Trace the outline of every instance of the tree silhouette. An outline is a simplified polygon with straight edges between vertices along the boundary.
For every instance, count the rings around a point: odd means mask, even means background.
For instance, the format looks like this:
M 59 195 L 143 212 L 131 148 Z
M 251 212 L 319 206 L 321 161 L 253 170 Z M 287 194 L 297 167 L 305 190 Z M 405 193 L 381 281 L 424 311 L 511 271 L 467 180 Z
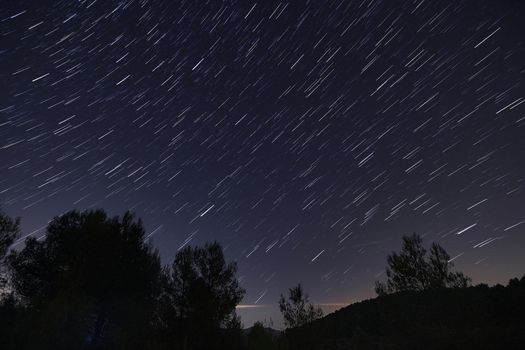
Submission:
M 376 281 L 375 291 L 379 295 L 389 294 L 402 291 L 411 290 L 421 290 L 441 288 L 462 288 L 470 285 L 470 279 L 461 272 L 451 272 L 450 269 L 453 265 L 450 261 L 450 256 L 439 244 L 433 243 L 430 250 L 430 254 L 428 258 L 426 257 L 427 251 L 423 246 L 421 237 L 415 233 L 410 236 L 403 236 L 402 241 L 403 241 L 402 250 L 398 253 L 394 252 L 387 257 L 387 262 L 388 266 L 386 270 L 387 279 L 386 283 Z
M 277 349 L 277 345 L 271 332 L 271 323 L 267 327 L 264 323 L 257 321 L 251 328 L 248 334 L 247 339 L 247 350 L 268 350 Z
M 9 248 L 13 244 L 15 240 L 19 235 L 19 231 L 20 219 L 13 219 L 4 213 L 0 209 L 0 297 L 2 296 L 7 280 L 5 276 L 4 265 L 4 259 Z
M 280 310 L 283 315 L 286 327 L 290 328 L 299 327 L 323 316 L 323 312 L 319 307 L 315 307 L 309 303 L 308 295 L 304 291 L 300 283 L 296 287 L 289 288 L 289 293 L 288 300 L 281 294 L 279 302 L 279 306 Z
M 81 212 L 72 211 L 55 218 L 49 223 L 43 241 L 28 237 L 21 251 L 11 251 L 2 264 L 8 271 L 14 297 L 3 297 L 0 304 L 0 337 L 8 349 L 163 349 L 173 348 L 196 349 L 236 349 L 242 346 L 240 321 L 234 311 L 244 294 L 236 278 L 237 264 L 225 262 L 221 246 L 217 243 L 208 244 L 202 248 L 186 248 L 177 253 L 172 267 L 161 268 L 158 253 L 145 243 L 145 231 L 141 221 L 128 212 L 121 217 L 110 218 L 103 210 Z M 18 234 L 18 221 L 1 214 L 0 219 L 0 240 L 2 257 Z
M 0 209 L 0 259 L 3 259 L 7 253 L 8 249 L 18 236 L 19 234 L 19 230 L 20 220 L 11 218 L 7 215 Z
M 179 331 L 185 336 L 184 343 L 191 343 L 194 348 L 217 348 L 219 339 L 224 338 L 220 334 L 237 330 L 240 338 L 240 322 L 235 312 L 236 305 L 241 301 L 245 291 L 240 287 L 236 276 L 237 266 L 235 262 L 226 263 L 220 243 L 207 243 L 204 247 L 185 247 L 176 254 L 168 281 L 168 291 L 165 301 L 169 304 L 164 307 L 172 310 L 168 316 L 170 318 L 164 323 L 174 332 Z
M 202 247 L 187 247 L 178 252 L 171 267 L 161 268 L 157 252 L 144 242 L 145 232 L 141 222 L 128 213 L 111 219 L 103 210 L 82 212 L 73 211 L 52 219 L 42 240 L 27 238 L 24 249 L 7 252 L 19 233 L 19 222 L 0 212 L 0 263 L 9 275 L 9 293 L 0 296 L 0 342 L 2 350 L 45 349 L 243 349 L 239 319 L 234 312 L 244 293 L 235 276 L 237 269 L 236 264 L 226 262 L 221 246 L 216 242 Z M 401 252 L 388 255 L 387 282 L 377 283 L 380 294 L 408 291 L 354 304 L 316 322 L 310 322 L 322 316 L 321 310 L 312 305 L 300 284 L 290 289 L 287 298 L 281 295 L 279 305 L 288 329 L 278 338 L 274 338 L 271 331 L 262 324 L 256 324 L 245 339 L 244 348 L 260 349 L 345 349 L 352 346 L 360 348 L 415 348 L 438 349 L 456 347 L 522 349 L 525 325 L 525 277 L 510 280 L 507 287 L 480 285 L 468 289 L 471 280 L 459 272 L 452 272 L 449 254 L 440 246 L 434 243 L 426 252 L 419 235 L 404 237 Z
M 82 212 L 72 211 L 55 218 L 48 224 L 46 238 L 40 242 L 33 238 L 27 239 L 25 247 L 20 252 L 12 252 L 8 257 L 15 292 L 32 313 L 31 326 L 35 329 L 27 347 L 50 348 L 82 348 L 87 346 L 95 348 L 141 348 L 145 343 L 159 289 L 160 262 L 157 253 L 148 245 L 144 243 L 144 229 L 141 221 L 128 212 L 120 217 L 109 218 L 103 210 Z

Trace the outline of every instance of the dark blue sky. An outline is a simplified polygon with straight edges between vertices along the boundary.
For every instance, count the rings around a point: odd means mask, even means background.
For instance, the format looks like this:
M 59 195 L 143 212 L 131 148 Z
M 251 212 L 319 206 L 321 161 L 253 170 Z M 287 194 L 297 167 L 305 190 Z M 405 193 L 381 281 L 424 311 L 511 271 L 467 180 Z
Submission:
M 474 282 L 502 283 L 525 272 L 525 44 L 524 5 L 517 1 L 296 1 L 292 2 L 116 1 L 89 0 L 85 1 L 13 1 L 0 5 L 0 202 L 7 213 L 22 217 L 24 233 L 42 237 L 47 220 L 67 210 L 101 207 L 116 215 L 131 208 L 146 222 L 149 237 L 168 263 L 179 247 L 217 240 L 224 245 L 228 258 L 238 261 L 241 283 L 248 291 L 242 304 L 262 306 L 239 310 L 247 327 L 256 319 L 273 318 L 277 327 L 282 323 L 275 306 L 280 292 L 301 281 L 315 303 L 343 304 L 373 296 L 373 281 L 382 277 L 387 253 L 399 248 L 401 235 L 415 231 L 423 235 L 426 243 L 436 241 L 448 250 L 457 267 L 473 277 Z

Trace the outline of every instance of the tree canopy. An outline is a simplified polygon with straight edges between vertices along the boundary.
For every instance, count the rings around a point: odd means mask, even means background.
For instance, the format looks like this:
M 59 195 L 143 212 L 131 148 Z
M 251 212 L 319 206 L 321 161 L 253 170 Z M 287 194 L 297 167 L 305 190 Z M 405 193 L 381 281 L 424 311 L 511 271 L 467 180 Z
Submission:
M 522 348 L 525 279 L 512 279 L 507 287 L 478 285 L 469 289 L 470 279 L 461 273 L 453 271 L 450 256 L 439 244 L 433 243 L 427 252 L 419 235 L 404 236 L 401 250 L 387 256 L 386 282 L 376 282 L 376 290 L 382 297 L 358 303 L 324 317 L 322 310 L 311 303 L 301 284 L 289 289 L 286 296 L 281 294 L 278 304 L 287 328 L 280 336 L 264 324 L 256 323 L 249 332 L 242 333 L 240 321 L 234 310 L 245 294 L 236 277 L 237 264 L 226 260 L 222 247 L 216 241 L 200 247 L 188 246 L 177 251 L 171 264 L 162 267 L 159 255 L 145 239 L 145 230 L 141 221 L 128 212 L 121 216 L 111 217 L 101 209 L 81 212 L 71 211 L 52 219 L 47 226 L 45 235 L 39 239 L 27 238 L 20 250 L 9 250 L 19 235 L 19 221 L 0 212 L 0 266 L 9 283 L 0 296 L 0 342 L 3 349 L 177 349 L 192 350 L 277 349 L 406 348 L 420 348 L 423 343 L 428 348 L 447 348 L 461 340 L 461 344 L 488 344 L 488 348 L 496 348 L 502 338 L 506 348 Z
M 0 260 L 4 258 L 8 250 L 11 245 L 19 235 L 19 230 L 20 220 L 11 218 L 7 215 L 0 209 Z
M 32 340 L 44 346 L 58 342 L 55 336 L 60 334 L 64 344 L 91 345 L 97 347 L 105 345 L 109 347 L 118 340 L 123 345 L 121 337 L 122 332 L 134 336 L 129 341 L 138 345 L 140 336 L 149 329 L 151 314 L 159 288 L 158 282 L 161 269 L 158 254 L 144 242 L 144 226 L 129 212 L 120 217 L 109 218 L 102 210 L 83 212 L 71 211 L 55 218 L 49 223 L 44 240 L 39 241 L 34 238 L 28 238 L 23 249 L 19 252 L 13 251 L 8 257 L 14 290 L 23 303 L 35 311 L 35 322 L 47 330 Z
M 240 322 L 235 312 L 235 307 L 243 298 L 245 291 L 240 286 L 236 277 L 237 267 L 235 262 L 226 262 L 220 243 L 214 242 L 207 244 L 203 247 L 192 247 L 188 246 L 178 251 L 166 277 L 166 293 L 164 301 L 163 310 L 171 310 L 166 318 L 165 326 L 173 331 L 178 331 L 184 335 L 184 342 L 191 342 L 195 348 L 209 349 L 216 348 L 220 339 L 224 339 L 224 333 L 236 333 L 240 337 Z
M 386 283 L 377 280 L 375 290 L 378 295 L 389 294 L 402 291 L 411 290 L 423 290 L 441 288 L 460 288 L 470 286 L 470 278 L 459 272 L 453 272 L 450 270 L 453 266 L 449 255 L 442 246 L 436 243 L 432 243 L 428 257 L 427 251 L 424 247 L 420 236 L 414 233 L 410 236 L 403 236 L 402 241 L 402 247 L 399 253 L 394 252 L 387 257 L 387 262 L 388 266 L 386 270 L 387 279 Z
M 226 262 L 221 246 L 215 242 L 202 247 L 186 247 L 178 252 L 172 265 L 162 267 L 158 253 L 145 240 L 145 230 L 141 220 L 127 211 L 123 216 L 109 217 L 102 209 L 82 212 L 72 211 L 51 219 L 43 239 L 27 238 L 23 250 L 12 250 L 6 257 L 4 264 L 9 274 L 12 287 L 11 298 L 4 297 L 0 306 L 0 338 L 13 349 L 153 349 L 168 348 L 203 349 L 236 348 L 240 341 L 240 322 L 234 311 L 244 294 L 236 278 L 237 264 Z M 0 219 L 1 238 L 7 249 L 18 234 L 18 222 L 4 215 Z
M 286 327 L 290 328 L 299 327 L 305 324 L 322 317 L 323 315 L 321 308 L 315 306 L 309 302 L 309 296 L 305 293 L 300 283 L 297 286 L 290 288 L 288 297 L 286 298 L 281 294 L 279 301 L 279 306 L 280 310 L 283 315 Z
M 19 235 L 20 219 L 14 219 L 10 217 L 0 210 L 0 298 L 4 294 L 4 290 L 7 282 L 6 273 L 3 262 L 6 254 L 9 248 L 15 241 Z
M 247 350 L 270 350 L 277 349 L 277 345 L 271 332 L 272 331 L 271 327 L 272 323 L 266 325 L 258 320 L 251 328 L 247 336 Z

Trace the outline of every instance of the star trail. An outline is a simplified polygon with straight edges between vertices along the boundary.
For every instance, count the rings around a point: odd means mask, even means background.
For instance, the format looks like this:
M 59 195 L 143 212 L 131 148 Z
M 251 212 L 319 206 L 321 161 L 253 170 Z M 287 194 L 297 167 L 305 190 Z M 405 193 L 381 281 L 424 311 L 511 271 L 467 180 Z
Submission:
M 478 282 L 499 283 L 523 274 L 525 243 L 525 5 L 519 1 L 291 1 L 287 2 L 209 1 L 61 1 L 6 2 L 0 5 L 0 204 L 7 213 L 22 217 L 23 236 L 41 237 L 50 218 L 68 210 L 103 207 L 114 215 L 130 209 L 145 220 L 148 238 L 167 263 L 181 247 L 217 240 L 224 246 L 227 257 L 238 261 L 240 281 L 247 292 L 239 311 L 248 327 L 256 319 L 271 317 L 280 322 L 275 307 L 279 294 L 301 281 L 314 302 L 333 307 L 373 296 L 373 281 L 382 277 L 387 253 L 399 248 L 401 236 L 415 231 L 423 236 L 426 244 L 435 241 L 447 248 L 456 266 Z

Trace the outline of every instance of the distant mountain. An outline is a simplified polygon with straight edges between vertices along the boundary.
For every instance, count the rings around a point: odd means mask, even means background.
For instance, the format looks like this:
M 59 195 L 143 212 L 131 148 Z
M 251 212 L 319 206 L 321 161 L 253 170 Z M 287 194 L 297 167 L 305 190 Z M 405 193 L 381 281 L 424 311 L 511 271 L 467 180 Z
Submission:
M 415 292 L 403 292 L 368 300 L 348 306 L 300 328 L 288 330 L 282 334 L 288 349 L 426 349 L 525 349 L 525 276 L 520 280 L 513 278 L 506 287 L 499 285 L 492 287 L 483 285 L 462 289 L 443 289 Z

